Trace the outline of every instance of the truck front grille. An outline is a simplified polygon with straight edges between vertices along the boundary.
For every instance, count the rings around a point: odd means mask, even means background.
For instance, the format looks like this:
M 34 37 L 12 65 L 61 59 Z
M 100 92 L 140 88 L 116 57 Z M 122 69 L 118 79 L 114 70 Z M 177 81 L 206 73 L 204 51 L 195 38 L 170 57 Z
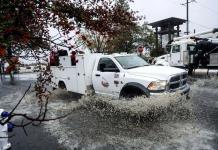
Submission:
M 184 74 L 176 75 L 170 78 L 169 83 L 169 91 L 175 90 L 180 88 L 184 87 L 184 86 L 187 82 L 187 74 L 186 73 Z

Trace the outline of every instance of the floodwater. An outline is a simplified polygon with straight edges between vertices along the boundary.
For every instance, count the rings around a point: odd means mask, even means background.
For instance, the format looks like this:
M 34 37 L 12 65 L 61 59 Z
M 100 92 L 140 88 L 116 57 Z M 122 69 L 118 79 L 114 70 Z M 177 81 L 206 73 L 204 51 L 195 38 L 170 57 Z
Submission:
M 218 92 L 218 78 L 191 78 L 190 80 L 191 88 L 190 99 L 186 100 L 176 95 L 165 95 L 148 99 L 144 97 L 139 97 L 129 101 L 113 99 L 109 97 L 95 96 L 89 96 L 83 97 L 60 90 L 54 91 L 50 99 L 48 118 L 54 117 L 71 112 L 73 113 L 64 119 L 44 123 L 43 128 L 50 134 L 58 139 L 58 143 L 67 149 L 72 150 L 76 149 L 93 150 L 133 149 L 142 150 L 163 150 L 167 149 L 174 150 L 187 150 L 185 149 L 196 150 L 203 149 L 214 150 L 218 149 Z M 28 85 L 29 82 L 20 82 L 14 86 L 7 84 L 2 85 L 0 93 L 0 105 L 6 109 L 10 109 L 16 103 L 15 99 L 22 96 L 22 93 Z M 38 110 L 35 108 L 36 99 L 33 92 L 30 91 L 17 111 L 32 114 Z M 12 91 L 6 94 L 8 92 L 2 92 L 3 86 L 5 91 Z

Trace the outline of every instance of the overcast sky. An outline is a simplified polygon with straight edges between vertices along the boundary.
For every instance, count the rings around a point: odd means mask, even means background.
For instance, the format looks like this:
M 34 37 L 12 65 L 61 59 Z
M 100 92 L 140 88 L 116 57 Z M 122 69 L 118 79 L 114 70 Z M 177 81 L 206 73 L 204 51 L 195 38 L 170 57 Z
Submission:
M 171 17 L 176 17 L 184 19 L 186 19 L 186 7 L 181 5 L 181 4 L 186 2 L 186 0 L 134 0 L 135 2 L 131 4 L 131 8 L 136 11 L 139 11 L 140 16 L 141 15 L 145 15 L 146 19 L 149 23 L 157 21 L 163 19 Z M 190 16 L 190 32 L 193 32 L 195 28 L 197 32 L 207 31 L 210 29 L 214 28 L 218 28 L 218 0 L 196 0 L 196 2 L 192 2 L 189 7 L 190 13 L 189 18 Z M 182 29 L 184 33 L 186 29 L 186 28 L 185 24 Z

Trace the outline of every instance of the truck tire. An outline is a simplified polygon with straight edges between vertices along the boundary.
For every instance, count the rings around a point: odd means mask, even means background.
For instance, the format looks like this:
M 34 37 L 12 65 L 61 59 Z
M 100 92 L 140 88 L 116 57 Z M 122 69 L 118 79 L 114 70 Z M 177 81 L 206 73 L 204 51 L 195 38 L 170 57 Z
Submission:
M 64 82 L 63 81 L 59 81 L 58 86 L 60 89 L 66 89 L 66 86 Z
M 132 83 L 129 84 L 131 85 L 123 86 L 125 87 L 121 90 L 120 97 L 127 98 L 133 98 L 139 96 L 145 95 L 147 97 L 151 96 L 150 95 L 149 91 L 144 87 L 142 85 L 135 83 L 130 84 Z
M 129 87 L 127 88 L 122 92 L 121 97 L 126 98 L 133 98 L 138 96 L 142 96 L 143 94 L 143 93 L 140 89 L 133 87 Z

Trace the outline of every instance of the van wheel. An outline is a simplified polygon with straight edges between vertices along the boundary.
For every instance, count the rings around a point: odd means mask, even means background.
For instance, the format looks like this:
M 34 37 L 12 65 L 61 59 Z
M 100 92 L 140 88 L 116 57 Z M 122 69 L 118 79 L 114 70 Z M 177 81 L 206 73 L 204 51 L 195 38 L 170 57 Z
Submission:
M 66 86 L 64 82 L 62 81 L 60 81 L 58 85 L 59 88 L 62 89 L 66 89 Z

